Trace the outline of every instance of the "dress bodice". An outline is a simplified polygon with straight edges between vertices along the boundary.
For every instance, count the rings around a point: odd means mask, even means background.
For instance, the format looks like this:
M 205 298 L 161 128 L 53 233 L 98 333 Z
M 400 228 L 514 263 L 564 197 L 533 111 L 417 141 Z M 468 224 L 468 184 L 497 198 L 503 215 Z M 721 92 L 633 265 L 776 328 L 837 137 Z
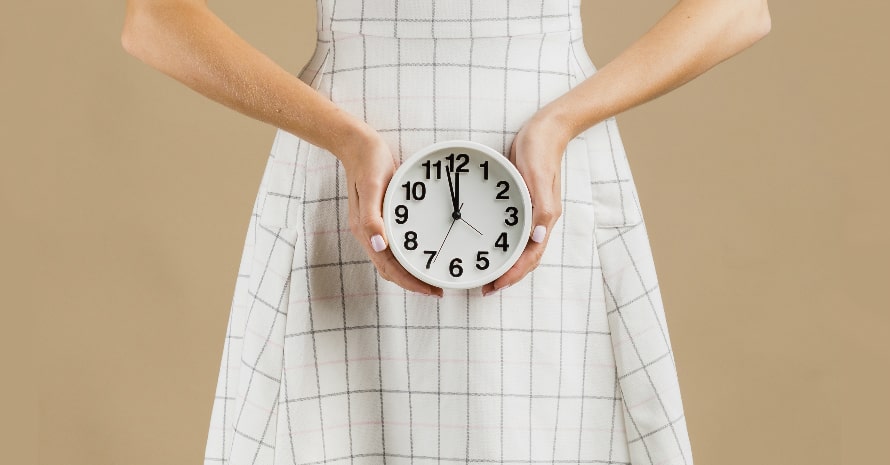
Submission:
M 581 29 L 580 0 L 487 0 L 483 1 L 463 0 L 317 0 L 318 29 L 405 38 L 453 38 L 506 36 Z

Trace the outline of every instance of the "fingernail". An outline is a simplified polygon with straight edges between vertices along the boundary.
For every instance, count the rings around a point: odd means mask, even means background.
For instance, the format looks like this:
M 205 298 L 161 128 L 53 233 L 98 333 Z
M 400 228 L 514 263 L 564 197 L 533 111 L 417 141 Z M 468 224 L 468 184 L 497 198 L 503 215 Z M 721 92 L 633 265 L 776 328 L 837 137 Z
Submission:
M 375 252 L 380 252 L 386 248 L 386 245 L 381 235 L 377 234 L 370 238 L 370 240 L 372 247 Z
M 507 288 L 512 284 L 508 284 L 500 288 L 496 288 L 484 293 L 483 292 L 483 296 L 487 296 L 491 295 L 496 292 Z
M 543 241 L 546 235 L 546 227 L 542 225 L 537 225 L 534 229 L 531 238 L 534 242 L 540 243 Z

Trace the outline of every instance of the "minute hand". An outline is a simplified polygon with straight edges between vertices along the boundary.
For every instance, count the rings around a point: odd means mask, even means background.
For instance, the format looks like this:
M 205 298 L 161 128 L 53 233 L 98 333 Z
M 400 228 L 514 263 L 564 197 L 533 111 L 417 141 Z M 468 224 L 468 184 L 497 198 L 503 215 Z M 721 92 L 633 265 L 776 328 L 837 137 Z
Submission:
M 460 213 L 458 205 L 458 201 L 455 188 L 452 183 L 451 174 L 451 170 L 446 166 L 445 168 L 447 176 L 451 198 L 453 207 L 452 218 L 456 220 L 460 217 Z
M 459 169 L 454 172 L 455 182 L 455 198 L 454 203 L 459 219 L 460 217 L 460 212 L 462 205 L 460 201 L 460 191 L 459 174 L 460 172 Z

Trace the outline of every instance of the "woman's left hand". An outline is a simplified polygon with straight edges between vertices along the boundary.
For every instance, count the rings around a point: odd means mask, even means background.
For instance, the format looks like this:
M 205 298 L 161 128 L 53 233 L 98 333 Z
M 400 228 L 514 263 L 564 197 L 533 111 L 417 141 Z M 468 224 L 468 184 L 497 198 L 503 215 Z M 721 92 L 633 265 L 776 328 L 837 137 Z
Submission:
M 529 240 L 516 263 L 503 275 L 482 287 L 483 295 L 488 295 L 515 283 L 524 277 L 539 265 L 554 225 L 562 213 L 561 186 L 561 174 L 562 158 L 570 138 L 568 128 L 557 119 L 539 111 L 527 121 L 513 139 L 508 158 L 516 167 L 522 176 L 530 192 L 532 207 L 532 228 Z

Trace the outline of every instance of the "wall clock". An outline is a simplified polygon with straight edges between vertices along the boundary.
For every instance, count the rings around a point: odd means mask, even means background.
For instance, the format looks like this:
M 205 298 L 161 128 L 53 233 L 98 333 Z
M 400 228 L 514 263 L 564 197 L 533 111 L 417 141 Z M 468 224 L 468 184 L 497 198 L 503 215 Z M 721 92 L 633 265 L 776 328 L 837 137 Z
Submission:
M 483 144 L 465 140 L 445 140 L 425 147 L 404 160 L 394 174 L 385 192 L 383 216 L 386 235 L 394 257 L 411 273 L 423 282 L 444 288 L 468 289 L 481 286 L 503 275 L 518 259 L 528 241 L 531 225 L 531 202 L 528 189 L 519 172 L 506 156 Z

